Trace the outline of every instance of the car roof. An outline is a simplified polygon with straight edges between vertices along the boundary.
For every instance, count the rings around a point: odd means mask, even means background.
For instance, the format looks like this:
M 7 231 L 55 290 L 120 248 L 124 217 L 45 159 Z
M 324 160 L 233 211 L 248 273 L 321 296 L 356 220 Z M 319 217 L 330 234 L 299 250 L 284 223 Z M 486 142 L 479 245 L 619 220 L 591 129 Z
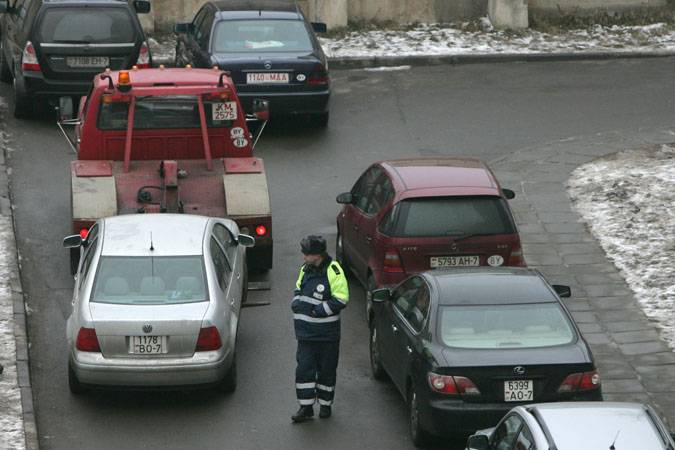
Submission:
M 114 216 L 103 220 L 103 241 L 102 256 L 178 256 L 199 255 L 203 254 L 203 242 L 205 231 L 210 219 L 203 216 L 183 214 L 137 214 Z M 150 250 L 152 244 L 154 250 Z
M 529 268 L 507 267 L 477 267 L 473 268 L 459 268 L 436 270 L 425 272 L 426 276 L 434 280 L 438 289 L 439 305 L 479 305 L 541 303 L 547 303 L 558 302 L 557 298 L 547 283 L 538 271 Z
M 256 11 L 293 12 L 297 14 L 299 12 L 299 8 L 297 4 L 294 0 L 219 0 L 212 3 L 220 11 Z
M 413 190 L 447 188 L 475 189 L 483 193 L 492 193 L 496 195 L 500 195 L 498 184 L 488 167 L 480 159 L 459 157 L 437 157 L 433 158 L 415 158 L 384 161 L 380 163 L 387 171 L 398 179 L 407 191 Z
M 208 86 L 217 87 L 221 75 L 224 71 L 211 69 L 183 68 L 149 68 L 151 69 L 133 70 L 129 70 L 130 78 L 132 87 L 149 87 L 167 85 L 166 88 L 172 85 L 185 87 L 190 86 Z M 107 89 L 108 85 L 108 80 L 97 76 L 93 79 L 95 88 L 100 88 Z M 113 78 L 113 84 L 117 85 L 120 71 L 112 71 L 108 73 Z M 233 90 L 233 84 L 230 76 L 225 76 L 223 79 L 224 84 Z
M 126 0 L 42 0 L 43 4 L 54 5 L 73 5 L 94 3 L 99 4 L 122 5 L 130 6 Z

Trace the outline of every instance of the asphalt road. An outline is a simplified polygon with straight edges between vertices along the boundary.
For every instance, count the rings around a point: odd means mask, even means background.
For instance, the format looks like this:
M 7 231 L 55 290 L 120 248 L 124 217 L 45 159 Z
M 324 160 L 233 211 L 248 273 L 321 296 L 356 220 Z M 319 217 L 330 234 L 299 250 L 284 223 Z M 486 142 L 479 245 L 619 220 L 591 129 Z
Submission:
M 251 293 L 251 301 L 271 300 L 271 306 L 245 310 L 239 336 L 239 388 L 230 396 L 210 392 L 148 393 L 98 393 L 82 397 L 71 396 L 66 383 L 65 321 L 69 313 L 72 285 L 66 251 L 61 248 L 61 238 L 70 231 L 68 163 L 74 156 L 51 119 L 17 122 L 4 113 L 2 125 L 12 141 L 9 163 L 24 289 L 28 297 L 31 366 L 41 446 L 46 449 L 133 449 L 231 448 L 246 449 L 363 448 L 412 449 L 407 433 L 405 403 L 391 385 L 370 378 L 362 287 L 352 283 L 352 301 L 343 316 L 343 338 L 334 418 L 297 426 L 290 423 L 290 415 L 296 408 L 293 383 L 295 347 L 289 303 L 300 260 L 298 241 L 309 232 L 325 233 L 332 247 L 335 238 L 336 194 L 348 190 L 365 166 L 378 159 L 423 155 L 473 155 L 489 161 L 519 149 L 561 139 L 617 130 L 638 132 L 640 128 L 672 125 L 675 121 L 672 95 L 675 90 L 675 59 L 419 67 L 399 72 L 335 71 L 331 124 L 327 131 L 309 130 L 286 123 L 273 125 L 262 139 L 257 153 L 265 158 L 274 210 L 275 268 L 271 273 L 272 291 Z M 11 104 L 11 89 L 1 86 L 0 96 Z

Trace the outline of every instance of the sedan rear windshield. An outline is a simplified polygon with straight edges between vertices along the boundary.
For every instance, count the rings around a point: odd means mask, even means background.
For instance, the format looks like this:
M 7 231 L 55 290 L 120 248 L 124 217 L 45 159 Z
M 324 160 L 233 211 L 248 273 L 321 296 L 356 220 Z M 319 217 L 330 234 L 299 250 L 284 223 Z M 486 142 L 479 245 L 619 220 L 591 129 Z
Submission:
M 70 43 L 74 44 L 85 43 L 91 44 L 104 43 L 135 43 L 135 31 L 133 19 L 126 8 L 64 7 L 48 8 L 41 19 L 39 31 L 41 43 Z
M 408 199 L 401 201 L 383 221 L 381 227 L 382 232 L 391 236 L 406 237 L 432 237 L 482 235 L 512 234 L 516 232 L 506 201 L 499 197 L 479 196 L 470 197 L 436 197 Z
M 439 335 L 444 345 L 456 348 L 490 349 L 513 348 L 526 348 L 547 347 L 568 344 L 575 340 L 576 335 L 562 308 L 556 303 L 541 303 L 539 304 L 518 304 L 467 306 L 444 306 L 440 307 Z
M 281 52 L 310 52 L 314 49 L 304 21 L 299 20 L 229 20 L 219 22 L 216 26 L 213 41 L 213 53 L 258 53 Z
M 103 256 L 100 261 L 90 302 L 101 303 L 135 305 L 158 304 L 175 304 L 201 302 L 207 300 L 203 262 L 201 256 L 175 257 L 107 257 Z

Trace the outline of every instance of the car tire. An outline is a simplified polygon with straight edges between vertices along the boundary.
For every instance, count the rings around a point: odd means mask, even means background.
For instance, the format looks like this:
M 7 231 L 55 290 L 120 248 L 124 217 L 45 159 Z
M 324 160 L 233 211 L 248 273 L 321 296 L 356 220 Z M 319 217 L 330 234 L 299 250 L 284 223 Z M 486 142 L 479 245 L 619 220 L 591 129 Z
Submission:
M 369 324 L 371 320 L 372 302 L 372 293 L 377 287 L 374 277 L 370 272 L 367 279 L 367 284 L 365 288 L 366 304 L 366 320 Z
M 237 386 L 237 374 L 236 353 L 235 355 L 232 364 L 224 378 L 220 381 L 219 390 L 222 392 L 227 393 L 231 393 L 235 391 Z
M 370 330 L 370 355 L 371 369 L 373 378 L 379 381 L 385 381 L 388 377 L 386 372 L 381 363 L 380 357 L 379 346 L 376 327 L 371 323 Z
M 34 98 L 26 93 L 22 83 L 15 76 L 14 81 L 14 117 L 17 119 L 28 119 L 32 117 L 34 108 Z
M 80 258 L 80 253 L 81 253 L 79 248 L 75 249 L 70 249 L 70 269 L 71 275 L 75 275 L 77 272 L 79 266 Z
M 86 392 L 85 388 L 78 379 L 70 362 L 68 364 L 68 383 L 70 392 L 74 395 L 80 395 Z
M 408 413 L 409 429 L 409 433 L 413 444 L 417 447 L 423 447 L 429 444 L 430 438 L 429 434 L 421 425 L 419 421 L 419 409 L 418 398 L 414 382 L 412 382 L 409 390 L 408 399 L 409 415 Z
M 341 234 L 338 229 L 338 234 L 336 240 L 336 249 L 335 253 L 337 262 L 339 263 L 343 270 L 346 277 L 350 277 L 351 273 L 350 272 L 348 261 L 344 252 L 344 248 L 343 239 Z
M 11 72 L 10 67 L 5 57 L 4 49 L 4 45 L 0 37 L 0 81 L 7 83 L 11 83 L 13 78 Z

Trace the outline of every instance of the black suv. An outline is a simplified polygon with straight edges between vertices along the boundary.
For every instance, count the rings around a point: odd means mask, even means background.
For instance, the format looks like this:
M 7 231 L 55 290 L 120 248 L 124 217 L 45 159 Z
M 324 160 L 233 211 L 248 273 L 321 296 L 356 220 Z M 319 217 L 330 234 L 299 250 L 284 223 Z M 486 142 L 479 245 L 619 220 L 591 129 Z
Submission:
M 18 118 L 31 117 L 36 98 L 69 98 L 83 96 L 89 91 L 93 77 L 108 67 L 114 70 L 129 68 L 136 64 L 139 68 L 150 67 L 151 57 L 143 31 L 136 13 L 147 13 L 151 9 L 148 1 L 104 0 L 0 0 L 0 81 L 14 83 L 14 116 Z

